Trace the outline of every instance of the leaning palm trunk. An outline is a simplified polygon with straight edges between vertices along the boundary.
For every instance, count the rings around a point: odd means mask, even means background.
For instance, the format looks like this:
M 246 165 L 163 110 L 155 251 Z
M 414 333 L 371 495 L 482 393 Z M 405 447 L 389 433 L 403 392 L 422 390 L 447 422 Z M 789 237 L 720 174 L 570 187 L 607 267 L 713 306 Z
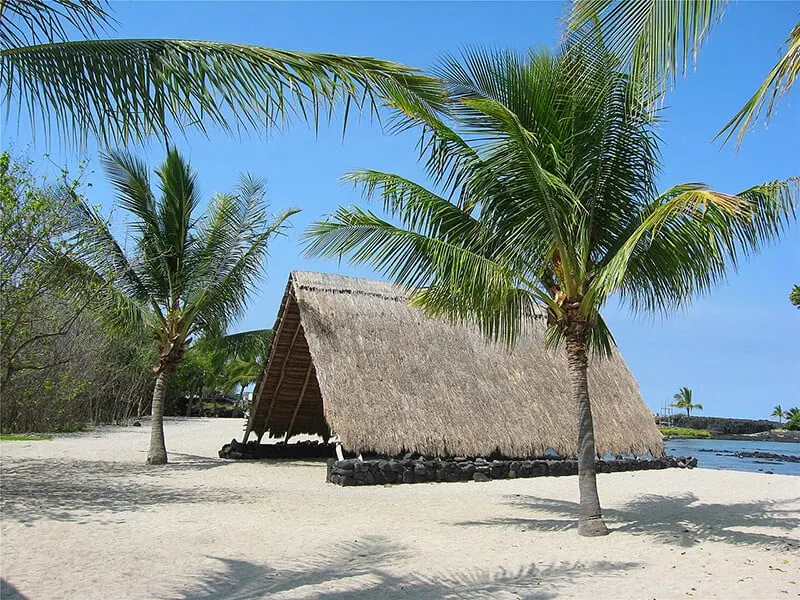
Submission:
M 588 363 L 585 346 L 585 331 L 579 330 L 566 333 L 566 346 L 572 398 L 578 418 L 578 460 L 579 494 L 580 503 L 578 533 L 586 537 L 606 535 L 608 531 L 602 519 L 596 480 L 596 467 L 595 458 L 596 454 L 592 413 L 588 387 L 587 367 Z
M 157 377 L 154 390 L 152 405 L 151 428 L 151 433 L 149 450 L 147 460 L 147 464 L 158 465 L 168 463 L 163 426 L 163 402 L 165 395 L 168 376 L 166 370 L 161 370 Z

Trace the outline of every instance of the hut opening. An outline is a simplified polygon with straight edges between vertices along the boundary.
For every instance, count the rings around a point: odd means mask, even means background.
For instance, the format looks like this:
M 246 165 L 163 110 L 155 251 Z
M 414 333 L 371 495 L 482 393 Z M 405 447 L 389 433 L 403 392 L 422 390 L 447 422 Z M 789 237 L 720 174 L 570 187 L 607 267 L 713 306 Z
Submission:
M 549 448 L 564 456 L 574 456 L 577 451 L 577 418 L 573 410 L 565 356 L 559 351 L 548 351 L 544 345 L 545 319 L 538 317 L 513 350 L 489 342 L 474 328 L 430 317 L 408 304 L 408 291 L 389 283 L 334 275 L 297 271 L 290 274 L 275 326 L 271 349 L 254 395 L 244 441 L 251 435 L 288 439 L 295 434 L 337 435 L 346 451 L 396 455 L 409 450 L 427 456 L 487 456 L 498 451 L 506 457 L 540 456 Z M 589 378 L 598 453 L 663 456 L 663 440 L 631 374 L 617 350 L 611 358 L 600 361 L 590 360 Z

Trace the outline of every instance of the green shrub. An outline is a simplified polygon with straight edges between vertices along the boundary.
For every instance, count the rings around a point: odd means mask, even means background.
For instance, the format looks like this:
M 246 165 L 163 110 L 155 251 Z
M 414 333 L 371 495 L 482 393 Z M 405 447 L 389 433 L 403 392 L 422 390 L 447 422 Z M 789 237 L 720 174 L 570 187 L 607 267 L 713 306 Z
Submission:
M 661 427 L 660 430 L 664 436 L 695 438 L 711 438 L 711 434 L 708 430 L 702 429 L 697 429 L 673 427 Z

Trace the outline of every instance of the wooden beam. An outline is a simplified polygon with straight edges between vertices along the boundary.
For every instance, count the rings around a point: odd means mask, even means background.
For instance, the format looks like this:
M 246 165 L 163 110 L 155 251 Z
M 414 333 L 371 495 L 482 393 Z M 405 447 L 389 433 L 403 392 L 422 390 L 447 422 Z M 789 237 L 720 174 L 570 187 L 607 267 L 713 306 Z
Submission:
M 302 328 L 301 321 L 298 316 L 298 323 L 288 350 L 281 367 L 279 379 L 273 394 L 264 422 L 265 431 L 268 425 L 270 416 L 276 402 L 280 389 L 285 377 L 285 370 L 286 368 L 299 333 Z
M 303 385 L 290 423 L 287 429 L 285 441 L 288 443 L 289 438 L 305 394 L 313 368 L 313 361 L 309 356 L 309 364 Z
M 278 317 L 278 324 L 273 336 L 270 346 L 270 350 L 259 380 L 254 388 L 254 394 L 249 416 L 244 434 L 243 443 L 247 444 L 247 439 L 252 431 L 260 403 L 263 392 L 263 386 L 266 382 L 268 375 L 266 371 L 266 367 L 271 364 L 272 359 L 276 351 L 285 322 L 284 315 L 294 297 L 291 280 L 287 285 L 286 302 L 282 304 Z M 263 431 L 258 438 L 260 442 Z

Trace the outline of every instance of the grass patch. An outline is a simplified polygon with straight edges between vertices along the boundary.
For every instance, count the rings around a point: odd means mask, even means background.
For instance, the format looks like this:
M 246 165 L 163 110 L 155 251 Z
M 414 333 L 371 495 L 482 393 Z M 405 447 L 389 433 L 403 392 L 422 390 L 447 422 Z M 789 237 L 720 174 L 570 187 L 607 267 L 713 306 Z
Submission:
M 676 437 L 699 438 L 712 438 L 711 434 L 708 430 L 702 429 L 683 428 L 673 427 L 661 427 L 660 430 L 664 436 Z
M 5 441 L 44 441 L 51 440 L 53 436 L 45 435 L 44 436 L 38 435 L 10 434 L 0 434 L 0 440 Z

